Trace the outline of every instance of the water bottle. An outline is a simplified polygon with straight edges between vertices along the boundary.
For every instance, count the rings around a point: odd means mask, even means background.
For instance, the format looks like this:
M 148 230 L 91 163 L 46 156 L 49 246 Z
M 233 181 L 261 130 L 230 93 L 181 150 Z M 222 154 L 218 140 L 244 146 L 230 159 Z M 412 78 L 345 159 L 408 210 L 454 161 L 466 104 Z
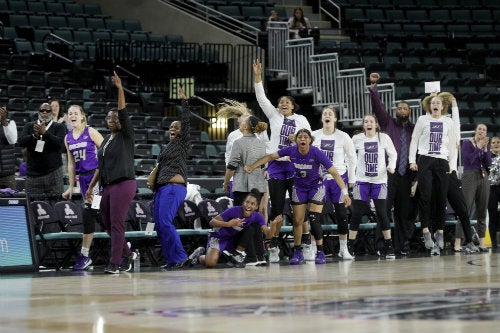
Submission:
M 139 250 L 136 250 L 136 254 L 137 254 L 135 259 L 134 260 L 133 264 L 134 268 L 133 267 L 135 273 L 136 272 L 140 272 L 140 254 Z

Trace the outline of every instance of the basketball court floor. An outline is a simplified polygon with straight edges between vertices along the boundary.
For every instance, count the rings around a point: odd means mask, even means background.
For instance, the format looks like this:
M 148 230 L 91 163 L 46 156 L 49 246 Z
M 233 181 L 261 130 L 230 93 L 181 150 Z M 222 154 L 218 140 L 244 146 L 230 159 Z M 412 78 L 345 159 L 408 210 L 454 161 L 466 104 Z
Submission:
M 500 255 L 495 253 L 469 255 L 448 253 L 437 257 L 429 256 L 391 260 L 379 260 L 375 257 L 365 257 L 353 262 L 343 262 L 331 257 L 326 265 L 305 264 L 291 267 L 285 262 L 264 267 L 231 268 L 221 265 L 214 269 L 195 267 L 183 270 L 163 272 L 156 268 L 145 268 L 137 273 L 124 273 L 115 276 L 102 274 L 103 267 L 94 267 L 94 271 L 74 272 L 69 270 L 28 274 L 0 274 L 0 333 L 43 332 L 118 332 L 122 333 L 171 332 L 274 332 L 347 332 L 351 333 L 426 332 L 498 332 L 500 328 Z

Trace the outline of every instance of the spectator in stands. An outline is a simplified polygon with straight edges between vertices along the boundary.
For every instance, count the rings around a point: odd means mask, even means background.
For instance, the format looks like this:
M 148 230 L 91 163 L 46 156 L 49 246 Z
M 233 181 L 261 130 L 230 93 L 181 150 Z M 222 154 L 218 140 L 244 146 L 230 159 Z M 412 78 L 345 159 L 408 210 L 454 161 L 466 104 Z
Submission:
M 222 251 L 228 262 L 237 267 L 245 267 L 246 250 L 254 245 L 254 229 L 249 226 L 256 224 L 267 237 L 271 237 L 275 234 L 276 228 L 282 219 L 281 215 L 272 220 L 268 228 L 263 215 L 258 212 L 259 203 L 261 195 L 260 190 L 252 189 L 241 205 L 231 207 L 226 210 L 212 219 L 209 223 L 213 230 L 209 235 L 207 243 L 207 254 L 203 255 L 205 251 L 203 247 L 196 249 L 190 256 L 190 264 L 195 264 L 199 262 L 207 268 L 215 267 Z
M 370 75 L 370 96 L 372 109 L 379 122 L 380 129 L 389 136 L 399 154 L 396 163 L 397 168 L 395 172 L 388 174 L 387 191 L 387 216 L 390 217 L 393 211 L 394 226 L 394 245 L 396 253 L 401 255 L 405 255 L 409 249 L 409 242 L 414 228 L 413 221 L 408 214 L 412 209 L 411 188 L 416 176 L 409 168 L 408 154 L 414 125 L 409 119 L 411 109 L 407 101 L 401 101 L 397 104 L 396 111 L 396 117 L 392 117 L 382 101 L 379 93 L 377 83 L 381 77 L 377 72 Z
M 51 100 L 50 101 L 50 107 L 52 111 L 52 115 L 53 121 L 55 121 L 61 123 L 66 124 L 67 118 L 67 114 L 65 114 L 58 99 L 53 99 Z
M 158 157 L 159 170 L 156 180 L 156 192 L 154 202 L 154 218 L 156 225 L 156 229 L 164 258 L 166 262 L 166 270 L 182 269 L 186 264 L 188 257 L 184 249 L 179 236 L 173 222 L 179 208 L 186 196 L 187 191 L 186 187 L 187 177 L 187 161 L 191 147 L 190 130 L 190 109 L 187 98 L 182 88 L 179 85 L 178 94 L 182 101 L 182 105 L 183 109 L 180 121 L 173 121 L 170 125 L 170 141 L 162 150 Z
M 65 145 L 67 152 L 68 165 L 69 187 L 61 196 L 66 199 L 71 199 L 74 190 L 77 174 L 80 190 L 84 197 L 83 224 L 83 237 L 82 241 L 81 252 L 72 270 L 85 270 L 92 262 L 89 253 L 93 238 L 98 211 L 91 208 L 91 200 L 86 200 L 85 195 L 98 167 L 97 150 L 101 145 L 103 141 L 103 137 L 97 130 L 92 127 L 87 126 L 86 116 L 82 107 L 77 105 L 71 105 L 68 110 L 68 122 L 72 129 L 67 134 L 65 138 Z M 94 186 L 94 194 L 98 194 L 96 191 L 98 186 Z
M 472 232 L 469 214 L 462 189 L 462 181 L 457 177 L 458 159 L 458 148 L 460 145 L 460 118 L 456 99 L 451 94 L 443 92 L 439 95 L 450 101 L 452 112 L 452 118 L 456 144 L 454 145 L 455 153 L 453 154 L 455 158 L 449 161 L 451 171 L 448 178 L 448 186 L 447 199 L 449 204 L 454 211 L 459 220 L 457 224 L 462 226 L 463 233 L 465 240 L 465 245 L 462 250 L 461 239 L 455 244 L 454 251 L 457 252 L 464 252 L 468 254 L 479 252 L 479 248 L 473 243 Z M 425 111 L 429 110 L 430 104 L 425 104 L 424 109 Z M 432 214 L 432 216 L 439 216 L 439 214 Z M 432 200 L 432 202 L 436 202 L 436 200 Z M 434 224 L 438 224 L 437 220 Z
M 500 215 L 498 209 L 498 205 L 500 202 L 500 138 L 496 136 L 491 138 L 491 144 L 492 162 L 489 169 L 489 175 L 488 179 L 490 184 L 490 194 L 488 203 L 489 225 L 488 225 L 493 251 L 498 251 L 498 243 L 500 224 Z
M 487 135 L 487 126 L 484 124 L 478 124 L 475 129 L 473 138 L 469 139 L 463 141 L 461 153 L 463 166 L 462 185 L 462 189 L 469 214 L 472 215 L 472 210 L 475 206 L 475 214 L 477 222 L 476 227 L 479 238 L 479 248 L 481 252 L 487 252 L 488 250 L 485 246 L 486 220 L 486 216 L 490 186 L 488 179 L 487 171 L 491 163 L 491 152 L 489 144 L 489 139 Z M 455 234 L 456 238 L 455 243 L 455 248 L 457 248 L 457 241 L 459 245 L 462 234 L 459 223 L 457 223 Z
M 496 136 L 495 136 L 491 138 L 490 148 L 492 156 L 493 159 L 499 155 L 500 155 L 500 137 Z
M 271 131 L 268 153 L 276 152 L 282 148 L 293 145 L 295 138 L 295 133 L 300 129 L 304 128 L 310 130 L 311 128 L 309 123 L 305 117 L 296 113 L 299 107 L 292 96 L 283 96 L 279 98 L 277 108 L 270 102 L 265 93 L 262 81 L 262 65 L 259 60 L 254 60 L 253 66 L 255 85 L 255 94 L 260 107 L 269 120 Z M 294 168 L 290 161 L 285 158 L 272 161 L 267 165 L 269 194 L 271 202 L 271 211 L 268 219 L 273 220 L 279 215 L 283 214 L 283 210 L 285 206 L 285 200 L 287 191 L 291 199 L 294 179 Z M 270 246 L 270 262 L 279 262 L 279 257 L 278 238 L 281 225 L 279 225 L 275 236 L 271 239 Z M 305 232 L 303 243 L 307 245 L 305 255 L 308 260 L 315 255 L 309 251 L 311 242 L 309 232 Z
M 16 184 L 15 175 L 16 164 L 15 149 L 14 147 L 17 142 L 18 134 L 15 121 L 8 118 L 8 114 L 7 107 L 4 105 L 0 107 L 0 121 L 1 125 L 0 134 L 0 188 L 6 188 L 15 189 L 17 188 Z
M 49 103 L 42 103 L 39 109 L 37 120 L 25 124 L 21 135 L 18 140 L 19 146 L 27 148 L 26 192 L 31 194 L 38 193 L 62 193 L 64 189 L 61 151 L 64 146 L 64 138 L 66 134 L 66 127 L 63 125 L 52 120 L 52 112 Z
M 296 8 L 292 17 L 288 20 L 288 24 L 290 31 L 291 38 L 296 38 L 294 39 L 308 37 L 310 28 L 311 30 L 311 25 L 308 18 L 304 17 L 302 8 Z
M 280 21 L 280 19 L 277 11 L 273 10 L 271 10 L 270 15 L 268 19 L 269 22 L 278 21 Z
M 22 154 L 23 156 L 22 161 L 19 166 L 19 176 L 24 177 L 26 177 L 27 161 L 27 149 L 25 148 L 22 149 Z
M 377 221 L 383 234 L 385 247 L 381 254 L 385 255 L 385 259 L 395 259 L 395 255 L 391 237 L 391 230 L 386 208 L 387 200 L 387 175 L 395 172 L 397 153 L 391 139 L 387 134 L 379 132 L 379 125 L 377 119 L 374 115 L 366 115 L 363 120 L 363 132 L 353 136 L 354 147 L 357 153 L 356 182 L 353 189 L 353 204 L 349 230 L 348 248 L 351 255 L 354 256 L 353 243 L 356 238 L 366 204 L 373 200 L 377 217 Z M 389 161 L 386 164 L 386 155 Z
M 117 107 L 110 110 L 105 118 L 110 132 L 103 140 L 97 153 L 98 161 L 98 167 L 86 192 L 86 201 L 99 200 L 97 195 L 93 195 L 95 187 L 98 181 L 101 188 L 100 207 L 103 225 L 111 237 L 111 249 L 109 263 L 104 269 L 105 274 L 118 274 L 122 271 L 127 271 L 131 269 L 133 261 L 138 254 L 131 251 L 125 239 L 125 222 L 130 204 L 135 195 L 137 188 L 134 165 L 134 130 L 126 109 L 125 96 L 121 80 L 115 72 L 112 79 L 118 91 L 118 100 Z
M 412 136 L 409 155 L 410 169 L 417 172 L 417 178 L 420 195 L 418 203 L 420 219 L 426 248 L 431 250 L 436 255 L 444 246 L 444 239 L 443 235 L 447 193 L 448 189 L 448 179 L 450 168 L 448 161 L 456 158 L 456 139 L 452 119 L 444 116 L 448 111 L 450 100 L 433 94 L 423 100 L 422 105 L 427 105 L 428 112 L 418 118 Z M 436 242 L 435 245 L 430 231 L 431 221 L 431 197 L 434 192 L 436 196 L 436 211 L 435 216 L 437 223 L 434 238 Z
M 316 242 L 317 251 L 315 260 L 316 264 L 326 264 L 326 259 L 323 250 L 323 234 L 321 226 L 321 216 L 325 191 L 320 172 L 320 167 L 327 171 L 334 178 L 341 190 L 344 201 L 346 207 L 350 205 L 351 201 L 348 195 L 348 190 L 343 180 L 330 160 L 320 149 L 312 145 L 313 138 L 309 129 L 300 129 L 296 134 L 295 141 L 296 145 L 284 147 L 275 152 L 265 156 L 249 166 L 245 166 L 245 171 L 251 173 L 255 169 L 268 162 L 284 157 L 288 157 L 293 167 L 295 180 L 292 197 L 293 213 L 294 251 L 289 263 L 292 265 L 300 264 L 304 259 L 302 248 L 302 230 L 307 208 L 311 231 Z
M 50 105 L 52 112 L 52 118 L 54 122 L 56 122 L 60 123 L 64 125 L 68 131 L 72 129 L 70 125 L 67 121 L 67 116 L 63 111 L 60 101 L 57 99 L 53 99 L 51 100 L 50 101 Z M 67 165 L 68 161 L 67 157 L 66 148 L 63 146 L 61 151 L 63 164 L 63 172 L 67 169 Z
M 324 154 L 328 157 L 341 176 L 345 185 L 350 187 L 354 186 L 356 165 L 356 153 L 353 142 L 347 133 L 337 129 L 337 110 L 332 106 L 328 106 L 323 109 L 322 114 L 322 121 L 323 127 L 313 132 L 312 135 L 314 139 L 313 145 L 322 150 Z M 347 242 L 348 226 L 346 210 L 343 200 L 341 189 L 333 178 L 329 173 L 323 171 L 323 181 L 325 189 L 325 201 L 331 201 L 335 208 L 335 217 L 338 225 L 340 249 L 338 255 L 345 260 L 352 260 L 353 258 L 350 254 L 347 247 Z

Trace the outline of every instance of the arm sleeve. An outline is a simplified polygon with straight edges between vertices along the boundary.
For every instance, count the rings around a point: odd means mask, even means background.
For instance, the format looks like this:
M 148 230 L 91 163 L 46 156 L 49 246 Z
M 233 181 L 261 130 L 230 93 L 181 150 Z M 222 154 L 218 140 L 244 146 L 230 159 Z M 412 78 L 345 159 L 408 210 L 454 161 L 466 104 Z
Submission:
M 378 120 L 380 127 L 384 129 L 388 126 L 391 117 L 385 106 L 382 102 L 376 84 L 373 88 L 369 89 L 372 108 L 372 110 L 376 116 Z
M 419 118 L 416 123 L 412 134 L 412 138 L 410 143 L 409 156 L 409 163 L 416 163 L 416 158 L 418 147 L 420 137 L 422 133 L 423 127 L 421 118 Z
M 388 135 L 384 135 L 384 139 L 386 143 L 386 152 L 388 156 L 388 168 L 390 168 L 395 169 L 396 167 L 397 156 L 397 152 L 392 141 Z
M 265 94 L 265 93 L 262 81 L 258 83 L 255 83 L 255 92 L 258 103 L 264 113 L 269 120 L 274 117 L 279 113 L 275 107 L 274 107 Z
M 18 135 L 16 124 L 14 120 L 10 120 L 7 126 L 4 127 L 4 130 L 5 136 L 9 144 L 13 144 L 17 143 Z
M 181 132 L 180 136 L 184 141 L 188 141 L 190 136 L 190 108 L 187 100 L 182 100 L 182 104 L 181 125 Z
M 239 141 L 237 139 L 234 143 L 229 160 L 227 164 L 227 168 L 232 170 L 236 170 L 242 163 L 241 154 L 242 156 L 242 147 Z
M 344 146 L 345 158 L 347 164 L 348 176 L 348 183 L 354 183 L 355 181 L 355 173 L 357 161 L 357 157 L 355 149 L 354 144 L 351 138 L 346 134 L 345 137 L 344 142 L 345 142 Z

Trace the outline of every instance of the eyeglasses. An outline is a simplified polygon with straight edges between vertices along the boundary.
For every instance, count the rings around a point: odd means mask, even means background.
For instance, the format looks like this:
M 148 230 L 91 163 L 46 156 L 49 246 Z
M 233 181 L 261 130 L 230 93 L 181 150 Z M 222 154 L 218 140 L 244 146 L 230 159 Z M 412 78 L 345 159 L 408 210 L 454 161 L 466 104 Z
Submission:
M 53 111 L 50 109 L 40 109 L 39 112 L 42 113 L 50 113 Z

